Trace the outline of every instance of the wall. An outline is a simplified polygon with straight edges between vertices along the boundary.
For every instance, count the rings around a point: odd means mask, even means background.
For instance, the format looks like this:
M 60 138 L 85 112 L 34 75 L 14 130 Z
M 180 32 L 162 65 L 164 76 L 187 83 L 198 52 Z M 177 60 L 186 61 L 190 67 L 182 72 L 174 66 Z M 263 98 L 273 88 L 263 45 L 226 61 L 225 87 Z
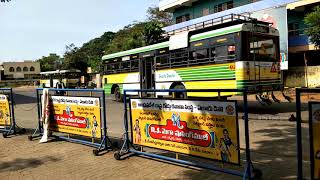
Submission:
M 176 9 L 173 13 L 173 20 L 175 23 L 176 17 L 182 16 L 186 14 L 190 14 L 190 18 L 193 19 L 198 18 L 203 16 L 202 13 L 204 8 L 209 8 L 210 15 L 214 13 L 214 6 L 222 3 L 230 1 L 231 0 L 201 0 L 194 3 L 193 3 L 191 7 L 181 7 Z M 243 5 L 248 4 L 252 1 L 250 0 L 233 0 L 234 4 L 234 7 L 242 6 Z
M 319 79 L 320 66 L 310 66 L 306 69 L 305 67 L 294 67 L 284 72 L 284 81 L 285 87 L 307 87 L 307 83 L 308 85 L 308 87 L 320 87 L 320 77 Z
M 41 70 L 40 69 L 40 63 L 38 62 L 3 62 L 2 64 L 4 71 L 4 75 L 11 75 L 16 74 L 16 71 L 17 67 L 21 67 L 21 73 L 26 74 L 40 74 Z M 14 72 L 10 72 L 9 70 L 11 66 L 12 67 L 16 70 Z M 30 68 L 31 66 L 34 67 L 35 70 L 34 71 L 30 71 Z M 25 67 L 29 68 L 28 69 L 28 71 L 24 72 L 23 69 Z

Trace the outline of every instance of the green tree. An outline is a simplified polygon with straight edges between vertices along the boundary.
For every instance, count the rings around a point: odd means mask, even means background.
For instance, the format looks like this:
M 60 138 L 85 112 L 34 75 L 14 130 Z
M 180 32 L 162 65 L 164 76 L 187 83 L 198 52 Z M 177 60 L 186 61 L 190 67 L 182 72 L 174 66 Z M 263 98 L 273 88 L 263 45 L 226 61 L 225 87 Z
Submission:
M 71 44 L 66 46 L 66 50 L 64 55 L 63 68 L 66 69 L 77 69 L 81 71 L 83 73 L 81 74 L 86 74 L 87 69 L 88 65 L 88 59 L 87 55 L 83 52 L 79 51 L 79 48 L 74 45 L 75 44 Z
M 318 7 L 315 7 L 313 12 L 310 13 L 305 16 L 304 21 L 305 23 L 308 27 L 305 31 L 306 34 L 310 37 L 310 41 L 316 45 L 316 47 L 320 47 L 320 6 L 316 6 Z
M 172 13 L 170 13 L 162 11 L 159 10 L 159 7 L 149 7 L 147 11 L 147 16 L 149 21 L 156 21 L 160 23 L 164 26 L 167 26 L 172 24 Z
M 143 34 L 145 39 L 145 45 L 148 45 L 157 43 L 162 37 L 162 34 L 165 32 L 161 29 L 163 28 L 163 24 L 162 23 L 158 21 L 153 20 L 151 21 L 146 23 L 144 28 L 144 32 Z
M 53 54 L 49 54 L 49 56 L 44 56 L 36 61 L 40 62 L 41 71 L 51 71 L 56 70 L 61 62 L 60 63 L 61 57 L 59 55 L 52 53 Z

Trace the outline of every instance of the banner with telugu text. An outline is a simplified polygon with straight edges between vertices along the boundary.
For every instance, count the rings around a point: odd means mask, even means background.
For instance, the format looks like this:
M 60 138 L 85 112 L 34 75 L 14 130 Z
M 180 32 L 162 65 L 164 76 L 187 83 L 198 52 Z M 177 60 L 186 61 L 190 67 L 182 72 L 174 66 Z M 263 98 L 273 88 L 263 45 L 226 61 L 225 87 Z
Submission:
M 0 95 L 0 126 L 10 126 L 11 124 L 11 116 L 9 104 L 9 101 L 6 95 Z
M 58 96 L 51 96 L 50 99 L 51 112 L 50 125 L 49 130 L 56 132 L 60 132 L 79 135 L 88 137 L 97 138 L 101 138 L 101 127 L 100 106 L 100 102 L 99 98 L 89 97 L 80 97 Z
M 236 103 L 235 101 L 229 101 L 225 102 L 219 101 L 205 101 L 183 100 L 148 99 L 130 99 L 131 126 L 132 130 L 132 140 L 134 144 L 166 150 L 196 156 L 212 159 L 229 163 L 236 164 L 240 164 L 239 137 Z

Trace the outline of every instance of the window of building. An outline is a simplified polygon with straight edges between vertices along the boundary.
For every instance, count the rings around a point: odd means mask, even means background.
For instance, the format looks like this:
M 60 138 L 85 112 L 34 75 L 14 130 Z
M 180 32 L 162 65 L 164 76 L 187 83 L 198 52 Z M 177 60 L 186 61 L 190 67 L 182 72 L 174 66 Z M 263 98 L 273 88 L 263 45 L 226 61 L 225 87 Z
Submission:
M 183 22 L 191 20 L 190 19 L 190 15 L 189 14 L 185 14 L 185 15 L 177 17 L 176 18 L 176 22 L 177 24 Z
M 214 11 L 215 13 L 218 12 L 224 11 L 230 9 L 232 9 L 234 6 L 233 1 L 229 1 L 227 2 L 221 3 L 214 6 Z
M 30 68 L 30 71 L 35 71 L 35 69 L 32 65 Z
M 203 16 L 205 16 L 209 15 L 209 8 L 203 8 L 203 13 L 202 11 Z
M 26 72 L 28 71 L 28 68 L 27 67 L 23 67 L 23 71 Z
M 15 71 L 14 67 L 10 67 L 9 70 L 9 72 L 14 72 Z
M 300 30 L 299 23 L 295 22 L 293 23 L 289 23 L 288 26 L 288 35 L 291 36 L 299 36 L 300 32 Z
M 17 67 L 16 70 L 16 72 L 21 72 L 21 70 L 22 72 L 21 67 Z

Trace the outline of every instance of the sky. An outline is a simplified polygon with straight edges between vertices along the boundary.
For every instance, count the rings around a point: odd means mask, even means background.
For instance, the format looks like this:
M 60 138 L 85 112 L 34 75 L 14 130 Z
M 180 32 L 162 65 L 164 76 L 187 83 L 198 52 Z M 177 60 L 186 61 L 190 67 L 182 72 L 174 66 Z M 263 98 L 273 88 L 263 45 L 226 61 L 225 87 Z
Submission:
M 64 53 L 66 45 L 73 43 L 79 48 L 83 43 L 100 36 L 107 31 L 116 31 L 129 24 L 135 21 L 140 21 L 146 19 L 146 12 L 149 6 L 158 6 L 158 0 L 12 0 L 7 3 L 0 3 L 0 62 L 9 61 L 35 60 L 53 53 L 60 55 Z

